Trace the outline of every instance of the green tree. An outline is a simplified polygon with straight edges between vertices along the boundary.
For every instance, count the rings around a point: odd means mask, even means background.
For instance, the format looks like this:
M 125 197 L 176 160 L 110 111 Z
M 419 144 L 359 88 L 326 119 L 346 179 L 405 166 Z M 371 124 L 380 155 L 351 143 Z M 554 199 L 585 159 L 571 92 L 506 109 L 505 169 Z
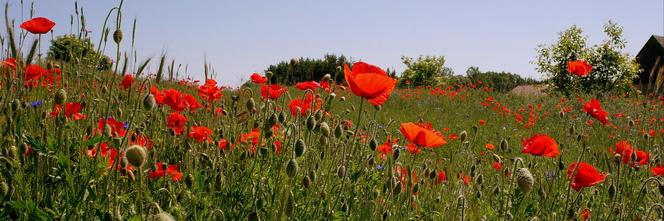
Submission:
M 109 70 L 112 64 L 110 58 L 104 55 L 100 55 L 94 48 L 94 46 L 88 38 L 81 38 L 74 35 L 64 35 L 57 37 L 53 40 L 48 52 L 49 59 L 57 60 L 67 62 L 72 62 L 93 65 L 100 70 Z
M 452 70 L 444 67 L 445 61 L 444 56 L 421 56 L 416 59 L 411 58 L 406 56 L 402 56 L 401 59 L 406 68 L 402 73 L 401 78 L 401 85 L 407 80 L 416 86 L 425 85 L 438 85 L 444 83 L 446 79 L 450 77 L 454 74 Z
M 289 61 L 283 61 L 275 65 L 270 65 L 265 72 L 272 72 L 273 74 L 271 82 L 289 85 L 304 81 L 318 81 L 326 74 L 330 74 L 335 81 L 342 82 L 344 78 L 342 66 L 350 61 L 344 56 L 339 56 L 328 54 L 321 59 L 302 58 L 296 59 L 292 59 Z
M 573 26 L 559 34 L 558 41 L 551 45 L 540 45 L 537 49 L 538 54 L 534 62 L 537 66 L 537 71 L 544 74 L 546 82 L 550 83 L 553 90 L 561 92 L 568 96 L 574 93 L 587 93 L 602 92 L 618 90 L 627 90 L 631 84 L 631 80 L 636 77 L 639 71 L 637 63 L 628 54 L 620 52 L 625 48 L 626 41 L 622 37 L 623 28 L 610 21 L 604 25 L 604 31 L 608 38 L 604 40 L 601 44 L 591 46 L 587 46 L 587 38 L 582 35 L 582 30 L 576 26 Z M 591 74 L 581 77 L 575 76 L 567 72 L 567 63 L 572 60 L 587 60 L 593 67 Z
M 497 72 L 493 71 L 483 72 L 477 67 L 472 66 L 467 69 L 466 73 L 469 80 L 475 83 L 482 82 L 483 85 L 487 85 L 493 88 L 497 91 L 502 92 L 508 92 L 520 85 L 535 84 L 540 83 L 535 80 L 529 78 L 523 79 L 520 75 L 512 73 L 506 72 Z

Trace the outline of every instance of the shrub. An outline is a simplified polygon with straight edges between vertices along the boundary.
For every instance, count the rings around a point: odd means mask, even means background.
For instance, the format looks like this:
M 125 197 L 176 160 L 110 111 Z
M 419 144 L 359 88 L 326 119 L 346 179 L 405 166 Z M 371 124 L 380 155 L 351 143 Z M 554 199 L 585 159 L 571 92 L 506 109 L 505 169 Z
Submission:
M 401 59 L 406 68 L 401 74 L 400 85 L 408 84 L 407 82 L 415 86 L 419 86 L 423 85 L 434 86 L 446 83 L 446 79 L 454 75 L 452 69 L 444 67 L 445 60 L 444 56 L 421 56 L 416 59 L 411 58 L 406 56 L 402 56 Z

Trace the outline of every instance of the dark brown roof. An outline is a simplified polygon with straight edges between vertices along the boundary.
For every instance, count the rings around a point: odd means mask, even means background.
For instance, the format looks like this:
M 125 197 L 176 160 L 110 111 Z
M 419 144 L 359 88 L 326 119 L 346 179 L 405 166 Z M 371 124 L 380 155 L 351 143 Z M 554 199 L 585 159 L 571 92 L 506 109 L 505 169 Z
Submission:
M 657 57 L 661 56 L 660 63 L 659 65 L 664 65 L 664 36 L 660 36 L 652 35 L 647 41 L 639 52 L 636 57 L 637 62 L 639 63 L 642 70 L 640 74 L 640 79 L 634 81 L 638 82 L 647 83 L 648 81 L 649 73 L 656 61 Z

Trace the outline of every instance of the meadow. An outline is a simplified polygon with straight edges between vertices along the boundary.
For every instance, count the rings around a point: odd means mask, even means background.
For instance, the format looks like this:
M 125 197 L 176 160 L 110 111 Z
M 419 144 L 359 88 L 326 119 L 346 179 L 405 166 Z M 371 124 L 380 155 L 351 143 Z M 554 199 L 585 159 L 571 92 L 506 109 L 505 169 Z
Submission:
M 41 35 L 44 20 L 34 25 L 14 29 L 9 24 L 2 50 L 0 111 L 0 216 L 2 220 L 429 220 L 660 220 L 664 218 L 664 163 L 661 158 L 664 132 L 664 97 L 646 97 L 635 93 L 573 96 L 519 96 L 494 91 L 490 85 L 482 82 L 419 87 L 411 86 L 399 87 L 381 68 L 362 62 L 350 63 L 318 81 L 302 82 L 292 86 L 272 84 L 273 73 L 247 73 L 251 80 L 238 88 L 223 87 L 205 72 L 206 79 L 166 79 L 163 59 L 156 73 L 143 73 L 146 64 L 130 65 L 117 46 L 117 61 L 109 71 L 78 61 L 57 61 L 35 56 L 36 44 L 48 44 Z M 107 43 L 110 49 L 129 40 L 112 30 Z M 336 75 L 344 75 L 345 82 L 335 82 Z

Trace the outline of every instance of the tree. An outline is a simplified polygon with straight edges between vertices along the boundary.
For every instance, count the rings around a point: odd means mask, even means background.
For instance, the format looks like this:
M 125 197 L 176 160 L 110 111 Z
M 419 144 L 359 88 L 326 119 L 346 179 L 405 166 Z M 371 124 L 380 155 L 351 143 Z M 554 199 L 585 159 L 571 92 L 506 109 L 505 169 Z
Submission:
M 636 77 L 639 71 L 637 63 L 628 54 L 619 52 L 624 49 L 626 43 L 622 36 L 623 28 L 610 21 L 604 25 L 604 31 L 608 38 L 600 44 L 589 47 L 587 45 L 587 38 L 583 36 L 580 28 L 573 26 L 559 34 L 558 42 L 548 46 L 540 45 L 537 49 L 538 56 L 534 62 L 537 66 L 537 71 L 545 75 L 545 81 L 552 85 L 552 89 L 563 93 L 568 96 L 573 93 L 588 93 L 621 90 L 628 90 L 632 79 Z M 581 77 L 571 75 L 567 70 L 567 63 L 572 60 L 587 60 L 593 67 L 592 71 L 588 75 Z
M 104 55 L 101 55 L 95 50 L 93 45 L 90 40 L 91 39 L 78 37 L 74 35 L 64 35 L 57 37 L 53 40 L 48 52 L 48 56 L 50 59 L 68 62 L 82 63 L 84 64 L 93 65 L 100 70 L 109 70 L 111 66 L 111 59 Z
M 525 79 L 519 75 L 507 72 L 497 72 L 493 71 L 483 72 L 477 67 L 471 66 L 466 71 L 467 76 L 470 81 L 475 83 L 482 82 L 483 85 L 487 85 L 500 92 L 508 92 L 520 85 L 535 84 L 539 83 L 537 81 L 529 78 Z
M 452 69 L 446 68 L 444 66 L 445 60 L 444 56 L 424 56 L 420 55 L 416 60 L 410 57 L 402 56 L 401 59 L 406 68 L 402 73 L 401 78 L 401 84 L 408 79 L 414 86 L 426 85 L 437 85 L 445 82 L 445 78 L 453 75 Z
M 318 81 L 326 74 L 330 74 L 335 81 L 342 82 L 344 78 L 342 66 L 350 61 L 344 56 L 339 56 L 328 54 L 322 59 L 301 58 L 297 59 L 294 58 L 289 61 L 283 61 L 275 65 L 270 65 L 265 72 L 272 72 L 273 74 L 271 82 L 283 84 L 293 84 L 304 81 Z

